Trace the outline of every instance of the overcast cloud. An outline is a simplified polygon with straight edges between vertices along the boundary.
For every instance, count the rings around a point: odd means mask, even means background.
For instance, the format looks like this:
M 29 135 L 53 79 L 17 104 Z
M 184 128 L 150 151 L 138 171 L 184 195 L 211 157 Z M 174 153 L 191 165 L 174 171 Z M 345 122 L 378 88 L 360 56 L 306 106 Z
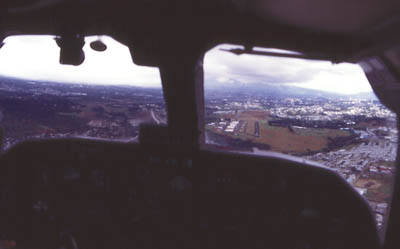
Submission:
M 367 92 L 372 90 L 360 66 L 348 63 L 334 64 L 324 61 L 308 60 L 267 56 L 247 55 L 237 55 L 220 50 L 220 48 L 233 48 L 234 46 L 225 45 L 217 47 L 208 53 L 205 58 L 205 70 L 206 82 L 220 83 L 229 82 L 254 83 L 271 83 L 290 84 L 303 87 L 321 90 L 337 92 L 349 94 L 350 93 Z
M 59 49 L 51 36 L 21 36 L 6 38 L 6 44 L 0 51 L 0 74 L 36 80 L 53 80 L 67 82 L 98 83 L 107 84 L 126 84 L 140 86 L 161 86 L 158 68 L 140 67 L 133 64 L 128 48 L 109 37 L 102 37 L 103 41 L 107 44 L 108 48 L 105 52 L 99 53 L 90 49 L 89 43 L 98 38 L 94 37 L 87 37 L 84 49 L 86 56 L 85 62 L 79 67 L 59 65 Z M 230 48 L 236 46 L 222 45 L 206 53 L 204 63 L 206 84 L 218 84 L 230 82 L 253 83 L 273 83 L 290 84 L 308 88 L 345 93 L 352 93 L 372 91 L 364 74 L 359 66 L 345 63 L 334 65 L 328 62 L 249 55 L 237 55 L 219 50 L 223 48 Z

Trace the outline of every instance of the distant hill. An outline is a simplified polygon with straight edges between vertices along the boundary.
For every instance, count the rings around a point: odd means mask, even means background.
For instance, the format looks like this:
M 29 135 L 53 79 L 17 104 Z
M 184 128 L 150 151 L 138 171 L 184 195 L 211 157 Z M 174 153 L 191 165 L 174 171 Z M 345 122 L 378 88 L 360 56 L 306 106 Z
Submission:
M 365 99 L 369 99 L 376 100 L 377 98 L 373 92 L 369 92 L 361 93 L 350 95 L 317 90 L 298 87 L 289 85 L 282 84 L 266 83 L 251 83 L 247 84 L 236 82 L 232 83 L 210 83 L 206 84 L 205 88 L 206 94 L 217 93 L 246 94 L 250 94 L 254 96 L 259 96 L 273 98 L 315 98 L 338 99 L 348 99 L 352 98 Z
M 106 92 L 127 90 L 128 91 L 136 91 L 142 93 L 146 93 L 153 94 L 162 95 L 162 91 L 161 88 L 151 87 L 141 87 L 129 85 L 112 85 L 100 84 L 78 83 L 69 83 L 52 81 L 34 80 L 28 80 L 19 78 L 7 77 L 0 75 L 0 90 L 20 93 L 25 92 L 43 92 L 45 89 L 45 93 L 58 95 L 56 93 L 75 92 L 83 92 L 88 94 L 94 91 L 96 94 L 100 91 Z
M 205 85 L 206 96 L 213 93 L 241 95 L 249 95 L 261 97 L 276 98 L 315 98 L 338 99 L 355 98 L 360 99 L 377 100 L 377 98 L 373 92 L 367 92 L 350 95 L 334 93 L 330 92 L 303 88 L 284 84 L 264 83 L 250 83 L 246 84 L 238 82 L 226 83 L 211 82 L 207 81 Z M 28 90 L 26 84 L 31 88 L 40 87 L 48 87 L 59 90 L 75 89 L 79 85 L 81 92 L 90 89 L 120 89 L 127 88 L 131 90 L 158 92 L 162 89 L 161 88 L 147 87 L 141 87 L 125 85 L 79 84 L 75 83 L 61 83 L 45 81 L 27 80 L 2 76 L 0 74 L 0 88 L 12 88 L 24 91 Z

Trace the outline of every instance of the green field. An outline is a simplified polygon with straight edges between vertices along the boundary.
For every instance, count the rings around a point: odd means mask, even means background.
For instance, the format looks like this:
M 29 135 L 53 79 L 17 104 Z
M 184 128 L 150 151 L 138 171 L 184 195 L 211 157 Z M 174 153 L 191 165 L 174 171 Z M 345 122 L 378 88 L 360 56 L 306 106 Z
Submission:
M 372 178 L 361 178 L 355 182 L 355 187 L 367 188 L 368 190 L 366 196 L 367 199 L 371 201 L 382 203 L 383 202 L 389 202 L 391 198 L 392 192 L 392 179 L 390 178 L 386 179 L 382 179 L 376 178 L 370 177 Z
M 285 153 L 298 154 L 320 151 L 327 147 L 329 142 L 329 138 L 332 139 L 339 137 L 345 137 L 351 135 L 349 132 L 340 130 L 328 129 L 320 129 L 308 128 L 300 129 L 294 128 L 291 130 L 287 127 L 270 126 L 268 123 L 269 117 L 267 111 L 241 111 L 234 115 L 225 115 L 221 118 L 228 118 L 242 121 L 247 123 L 246 129 L 239 129 L 239 131 L 235 133 L 227 133 L 220 130 L 212 129 L 213 132 L 244 140 L 249 140 L 255 143 L 262 144 L 267 144 L 271 146 L 271 150 Z M 260 136 L 258 137 L 254 136 L 255 122 L 259 121 L 259 130 Z

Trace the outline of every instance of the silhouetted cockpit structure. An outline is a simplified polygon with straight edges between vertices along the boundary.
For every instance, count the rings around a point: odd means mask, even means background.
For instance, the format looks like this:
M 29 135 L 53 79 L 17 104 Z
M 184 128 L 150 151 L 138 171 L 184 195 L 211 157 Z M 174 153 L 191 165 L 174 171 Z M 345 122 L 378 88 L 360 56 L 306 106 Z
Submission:
M 299 52 L 297 57 L 342 62 L 360 63 L 378 96 L 387 107 L 400 115 L 400 74 L 399 25 L 400 3 L 394 0 L 374 1 L 328 1 L 207 0 L 203 1 L 183 0 L 166 1 L 158 0 L 137 1 L 109 0 L 26 0 L 16 1 L 6 0 L 0 2 L 0 40 L 12 35 L 26 34 L 55 35 L 57 44 L 60 48 L 60 63 L 79 66 L 84 60 L 83 48 L 85 35 L 108 35 L 129 47 L 134 64 L 159 68 L 167 107 L 168 126 L 141 126 L 140 144 L 121 143 L 80 139 L 63 139 L 24 142 L 0 157 L 0 227 L 6 239 L 15 240 L 19 248 L 58 248 L 62 246 L 84 248 L 339 248 L 355 249 L 400 248 L 400 240 L 396 233 L 400 230 L 400 176 L 397 172 L 389 218 L 385 229 L 380 236 L 370 209 L 366 202 L 349 184 L 333 171 L 287 157 L 271 156 L 255 156 L 221 152 L 204 148 L 204 117 L 203 54 L 220 43 L 242 44 L 245 49 L 232 51 L 238 54 L 264 54 L 253 50 L 254 47 L 275 48 Z M 101 43 L 91 45 L 99 50 L 106 49 Z M 289 54 L 266 54 L 293 57 Z M 224 180 L 227 174 L 234 180 Z

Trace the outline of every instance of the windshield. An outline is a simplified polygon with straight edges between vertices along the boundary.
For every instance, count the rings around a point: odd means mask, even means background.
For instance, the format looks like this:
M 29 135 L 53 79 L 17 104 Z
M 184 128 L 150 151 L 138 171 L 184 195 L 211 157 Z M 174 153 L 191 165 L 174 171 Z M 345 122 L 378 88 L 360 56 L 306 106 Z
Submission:
M 345 63 L 336 65 L 326 62 L 248 55 L 239 56 L 225 51 L 237 47 L 233 45 L 221 45 L 208 52 L 204 60 L 205 72 L 206 135 L 207 147 L 233 151 L 240 151 L 260 155 L 272 151 L 299 157 L 319 163 L 335 171 L 345 179 L 363 196 L 367 199 L 375 213 L 378 226 L 382 227 L 387 214 L 387 208 L 391 198 L 391 191 L 395 166 L 397 143 L 396 115 L 385 107 L 374 94 L 360 66 Z
M 87 37 L 84 49 L 86 56 L 85 62 L 79 67 L 59 65 L 59 50 L 52 36 L 20 36 L 6 38 L 4 47 L 0 51 L 0 126 L 3 131 L 3 143 L 2 150 L 6 150 L 23 141 L 32 139 L 78 137 L 125 141 L 137 141 L 140 123 L 150 123 L 159 124 L 166 123 L 166 115 L 165 106 L 158 69 L 134 66 L 128 48 L 109 37 Z M 90 43 L 99 39 L 107 45 L 107 50 L 101 53 L 90 49 Z

